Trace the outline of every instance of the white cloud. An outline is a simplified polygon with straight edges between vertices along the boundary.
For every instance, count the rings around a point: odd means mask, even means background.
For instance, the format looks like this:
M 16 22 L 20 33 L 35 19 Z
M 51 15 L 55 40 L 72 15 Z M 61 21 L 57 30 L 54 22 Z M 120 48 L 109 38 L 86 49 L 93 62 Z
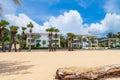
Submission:
M 66 12 L 62 15 L 57 16 L 59 17 L 54 17 L 54 16 L 50 18 L 51 19 L 47 22 L 45 22 L 43 26 L 46 26 L 49 27 L 47 26 L 52 27 L 56 27 L 60 29 L 61 33 L 69 33 L 67 32 L 79 33 L 80 31 L 80 27 L 82 26 L 82 22 L 83 22 L 81 17 L 79 13 L 75 10 L 71 10 L 68 12 Z
M 42 27 L 42 26 L 38 24 L 34 21 L 24 14 L 20 14 L 17 16 L 9 14 L 7 15 L 5 15 L 5 19 L 10 22 L 11 25 L 15 25 L 19 26 L 20 30 L 19 29 L 19 34 L 21 31 L 21 27 L 24 26 L 26 27 L 28 23 L 29 24 L 31 22 L 32 22 L 34 26 L 33 31 L 34 32 L 45 32 L 44 29 L 45 31 L 45 27 Z
M 105 18 L 98 23 L 84 24 L 83 25 L 83 21 L 82 17 L 81 17 L 79 12 L 75 10 L 71 10 L 68 12 L 64 12 L 64 14 L 62 15 L 60 15 L 57 17 L 52 16 L 49 20 L 49 21 L 44 22 L 43 25 L 40 25 L 38 24 L 27 16 L 28 15 L 22 14 L 17 15 L 19 16 L 11 15 L 10 14 L 5 16 L 5 19 L 9 21 L 11 24 L 21 26 L 19 27 L 24 26 L 25 26 L 30 22 L 32 22 L 33 23 L 35 27 L 34 26 L 33 32 L 45 32 L 45 29 L 49 27 L 55 27 L 59 29 L 60 29 L 60 33 L 63 34 L 70 32 L 80 34 L 80 33 L 85 34 L 89 34 L 87 33 L 92 32 L 92 34 L 104 35 L 109 32 L 120 32 L 119 27 L 120 29 L 120 15 L 116 14 L 114 14 L 110 13 L 106 14 Z
M 83 24 L 83 22 L 82 18 L 78 12 L 74 10 L 70 10 L 72 11 L 66 12 L 65 11 L 64 15 L 61 15 L 57 17 L 51 17 L 49 21 L 44 23 L 43 27 L 44 26 L 48 27 L 53 26 L 54 28 L 54 26 L 60 29 L 61 33 L 64 33 L 71 32 L 79 34 L 80 33 L 85 34 L 89 34 L 90 31 L 92 34 L 99 35 L 103 35 L 109 32 L 115 32 L 113 33 L 118 32 L 120 31 L 119 28 L 120 28 L 119 24 L 120 26 L 120 15 L 116 14 L 109 14 L 111 13 L 106 14 L 105 18 L 98 23 L 91 23 L 90 25 L 86 24 Z
M 2 5 L 3 10 L 3 14 L 14 14 L 16 10 L 15 6 L 12 1 L 13 0 L 0 0 L 0 4 Z
M 29 1 L 34 1 L 40 3 L 47 3 L 47 5 L 50 5 L 55 4 L 60 2 L 60 0 L 31 0 Z
M 117 33 L 115 32 L 120 32 L 119 27 L 120 29 L 120 15 L 115 14 L 111 14 L 110 13 L 106 14 L 105 18 L 99 23 L 92 23 L 92 24 L 88 26 L 88 24 L 86 28 L 84 28 L 84 24 L 81 28 L 81 30 L 84 34 L 85 31 L 88 32 L 90 31 L 91 32 L 94 34 L 104 35 L 105 34 L 110 32 Z
M 119 7 L 120 3 L 120 0 L 106 0 L 106 2 L 104 6 L 105 11 L 108 13 L 120 13 L 120 5 Z
M 81 7 L 86 8 L 90 6 L 93 2 L 95 0 L 76 0 Z

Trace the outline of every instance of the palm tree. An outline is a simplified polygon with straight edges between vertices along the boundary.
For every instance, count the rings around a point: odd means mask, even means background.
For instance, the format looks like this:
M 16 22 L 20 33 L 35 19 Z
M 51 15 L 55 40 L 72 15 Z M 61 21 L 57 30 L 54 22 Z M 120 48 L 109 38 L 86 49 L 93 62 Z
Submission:
M 5 32 L 6 31 L 4 31 L 6 26 L 9 25 L 9 22 L 5 20 L 1 20 L 0 23 L 1 34 L 2 44 L 2 51 L 5 52 L 4 40 L 5 36 L 4 37 Z
M 48 34 L 49 40 L 49 51 L 53 51 L 53 43 L 51 42 L 53 42 L 52 38 L 54 30 L 54 28 L 50 27 L 52 28 L 47 28 L 46 31 L 50 33 Z
M 16 43 L 16 35 L 18 28 L 18 26 L 16 26 L 12 25 L 11 27 L 10 25 L 11 37 L 12 38 L 11 41 L 9 51 L 11 51 L 12 45 L 13 44 L 14 44 L 15 52 L 17 52 Z
M 93 42 L 94 44 L 95 40 L 94 36 L 90 36 L 89 39 L 91 49 L 93 46 Z M 96 47 L 96 46 L 95 45 L 95 47 Z
M 86 38 L 83 38 L 83 43 L 84 43 L 88 40 Z
M 21 51 L 22 45 L 21 46 L 22 39 L 22 35 L 18 34 L 16 35 L 17 37 L 17 41 L 19 44 L 19 51 Z
M 113 38 L 114 36 L 114 34 L 112 33 L 108 33 L 107 36 L 107 38 Z
M 50 30 L 50 28 L 48 28 L 47 27 L 46 32 L 48 32 L 49 42 L 49 52 L 51 47 L 50 39 L 51 35 Z
M 120 40 L 120 32 L 119 33 L 118 31 L 117 36 Z
M 22 39 L 20 47 L 21 45 L 20 49 L 21 48 L 23 47 L 23 43 L 25 39 L 25 31 L 27 28 L 26 27 L 22 27 Z
M 26 27 L 22 27 L 22 32 L 23 30 L 22 34 L 24 35 L 25 34 L 25 30 L 28 29 Z
M 72 33 L 67 33 L 68 45 L 68 51 L 73 51 L 73 41 L 75 40 L 73 40 L 75 37 L 76 36 Z
M 118 34 L 108 33 L 107 38 L 113 38 L 117 38 L 118 37 L 119 39 L 119 33 L 120 35 L 119 31 Z M 116 47 L 116 41 L 112 40 L 112 42 Z M 111 40 L 109 39 L 109 43 L 107 44 L 109 44 L 109 48 L 110 48 L 111 42 Z
M 83 46 L 83 42 L 82 37 L 81 35 L 78 39 L 79 44 L 79 48 L 82 46 L 80 44 L 82 43 Z
M 21 5 L 22 0 L 13 0 L 14 3 L 18 5 Z
M 32 28 L 35 26 L 31 23 L 33 22 L 31 22 L 26 26 L 31 29 L 29 30 L 30 34 L 29 36 L 30 36 L 29 49 L 30 52 L 31 50 L 31 41 L 32 37 L 31 36 L 32 32 Z
M 90 47 L 92 47 L 93 42 L 94 44 L 95 39 L 92 35 L 89 40 L 90 40 Z
M 59 29 L 54 29 L 55 35 L 55 40 L 56 38 L 55 43 L 55 52 L 56 50 L 56 43 L 58 35 L 57 33 L 59 32 Z
M 60 45 L 62 48 L 66 48 L 67 47 L 66 44 L 66 39 L 62 36 L 60 36 Z

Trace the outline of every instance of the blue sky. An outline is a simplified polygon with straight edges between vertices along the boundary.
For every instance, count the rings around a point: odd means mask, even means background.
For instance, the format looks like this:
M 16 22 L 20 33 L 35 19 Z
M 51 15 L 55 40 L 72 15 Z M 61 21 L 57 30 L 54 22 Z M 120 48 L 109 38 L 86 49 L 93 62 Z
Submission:
M 102 5 L 105 4 L 105 0 L 26 0 L 28 1 L 24 0 L 23 1 L 22 5 L 19 9 L 18 11 L 17 9 L 17 14 L 25 12 L 24 13 L 26 14 L 33 19 L 39 23 L 42 23 L 50 18 L 50 16 L 59 16 L 59 15 L 64 13 L 66 11 L 73 10 L 77 10 L 81 15 L 83 17 L 84 23 L 88 23 L 97 22 L 103 19 L 105 15 L 106 12 L 105 11 Z
M 17 6 L 11 1 L 13 0 L 0 0 L 1 5 L 2 4 L 4 12 L 3 11 L 4 18 L 14 25 L 19 25 L 19 27 L 24 26 L 26 26 L 30 21 L 34 23 L 35 27 L 33 30 L 35 31 L 33 32 L 44 32 L 46 28 L 51 27 L 55 27 L 60 29 L 61 33 L 74 32 L 72 33 L 83 34 L 89 34 L 90 31 L 91 33 L 92 34 L 102 36 L 103 36 L 110 32 L 117 33 L 115 32 L 120 32 L 119 30 L 120 26 L 120 8 L 119 3 L 120 5 L 120 0 L 22 0 L 22 2 L 21 6 Z

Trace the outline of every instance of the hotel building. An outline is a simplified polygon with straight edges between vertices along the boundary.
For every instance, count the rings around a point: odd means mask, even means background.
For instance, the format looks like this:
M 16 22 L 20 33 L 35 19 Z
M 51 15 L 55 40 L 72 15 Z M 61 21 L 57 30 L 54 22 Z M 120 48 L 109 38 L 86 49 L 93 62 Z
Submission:
M 31 46 L 33 46 L 36 47 L 37 45 L 39 45 L 39 47 L 49 47 L 49 36 L 48 36 L 49 34 L 48 33 L 32 33 L 30 38 L 30 33 L 26 33 L 27 36 L 27 39 L 26 39 L 26 47 L 28 47 L 28 45 L 30 45 L 31 44 Z M 55 42 L 56 42 L 56 45 L 57 47 L 60 47 L 60 34 L 58 34 L 57 38 L 55 38 L 55 33 L 53 33 L 53 35 L 52 35 L 52 40 L 54 41 L 52 43 L 53 46 L 55 45 Z M 30 40 L 31 40 L 31 43 L 30 43 Z M 44 40 L 44 43 L 43 43 Z M 45 44 L 44 44 L 45 43 Z
M 96 37 L 96 36 L 85 34 L 81 35 L 83 34 L 76 34 L 76 38 L 75 36 L 73 46 L 76 48 L 82 46 L 82 48 L 86 48 L 91 46 L 92 47 L 98 47 L 98 41 Z M 94 38 L 94 42 L 91 42 L 90 38 L 93 37 Z M 81 42 L 80 43 L 79 38 L 81 38 Z M 86 39 L 86 41 L 83 40 Z

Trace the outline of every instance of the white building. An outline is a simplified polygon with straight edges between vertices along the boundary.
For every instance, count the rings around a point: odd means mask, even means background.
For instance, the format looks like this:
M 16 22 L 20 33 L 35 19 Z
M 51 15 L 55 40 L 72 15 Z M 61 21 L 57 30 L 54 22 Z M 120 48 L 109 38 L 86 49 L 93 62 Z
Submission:
M 76 47 L 76 48 L 81 46 L 83 48 L 88 47 L 92 46 L 91 47 L 95 46 L 93 47 L 98 47 L 98 39 L 97 41 L 96 36 L 85 34 L 75 34 L 76 38 L 75 36 L 73 46 Z M 93 37 L 94 38 L 94 42 L 91 42 L 90 38 Z M 81 38 L 81 42 L 80 43 L 79 38 Z M 83 40 L 86 39 L 86 41 Z
M 36 48 L 36 46 L 43 47 L 49 47 L 49 38 L 48 33 L 32 33 L 30 38 L 30 34 L 29 33 L 25 33 L 27 34 L 26 45 L 28 48 L 28 45 L 31 44 L 31 46 L 35 46 Z M 52 43 L 54 46 L 56 41 L 56 46 L 59 47 L 60 47 L 60 35 L 59 33 L 57 38 L 53 37 L 55 36 L 54 32 L 52 37 L 53 43 Z M 45 44 L 43 44 L 43 41 L 45 41 Z M 31 39 L 31 43 L 30 43 L 30 39 Z

